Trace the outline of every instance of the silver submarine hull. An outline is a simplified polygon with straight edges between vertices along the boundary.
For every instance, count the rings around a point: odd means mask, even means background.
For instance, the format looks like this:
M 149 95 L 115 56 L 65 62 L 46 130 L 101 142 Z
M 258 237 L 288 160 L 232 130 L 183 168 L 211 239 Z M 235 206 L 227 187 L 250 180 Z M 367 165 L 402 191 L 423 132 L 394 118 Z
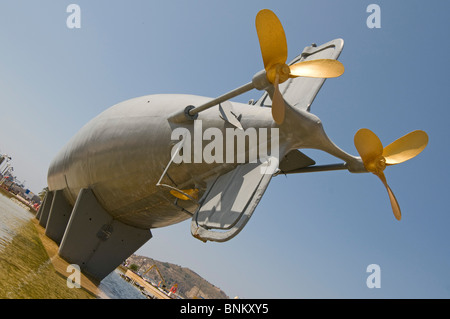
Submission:
M 57 154 L 49 166 L 48 175 L 48 192 L 36 216 L 41 226 L 45 228 L 45 235 L 59 245 L 58 255 L 69 263 L 78 265 L 83 273 L 94 280 L 101 281 L 132 254 L 152 238 L 151 229 L 171 225 L 194 217 L 199 208 L 199 202 L 219 176 L 233 174 L 236 168 L 243 165 L 236 161 L 206 163 L 185 162 L 177 163 L 173 161 L 172 153 L 181 142 L 179 136 L 172 137 L 174 130 L 185 127 L 195 139 L 199 121 L 203 126 L 200 133 L 209 128 L 222 132 L 234 126 L 222 118 L 219 107 L 213 107 L 200 113 L 197 121 L 175 121 L 172 116 L 179 113 L 189 105 L 201 105 L 212 100 L 207 97 L 173 94 L 143 96 L 122 102 L 107 109 L 82 127 Z M 230 106 L 243 127 L 259 129 L 274 127 L 270 108 L 231 102 Z M 253 190 L 250 194 L 245 186 L 240 193 L 246 201 L 255 197 L 248 214 L 237 214 L 244 226 L 256 206 L 265 188 Z M 195 200 L 183 200 L 171 194 L 173 187 L 180 190 L 191 189 L 199 190 Z M 262 175 L 258 173 L 251 181 L 259 184 Z M 233 197 L 238 188 L 229 192 Z M 272 175 L 266 175 L 266 185 Z M 192 156 L 198 150 L 191 148 Z M 202 140 L 202 147 L 209 142 Z M 228 182 L 233 181 L 230 175 Z
M 183 113 L 189 105 L 200 107 L 217 101 L 208 97 L 174 94 L 148 95 L 128 100 L 112 106 L 87 123 L 60 151 L 51 163 L 48 172 L 48 192 L 36 216 L 46 235 L 59 245 L 58 255 L 70 263 L 79 265 L 83 273 L 100 281 L 140 247 L 152 238 L 151 229 L 171 225 L 192 217 L 191 234 L 198 239 L 222 242 L 233 238 L 246 224 L 267 188 L 271 178 L 279 173 L 328 170 L 329 167 L 312 166 L 316 163 L 298 150 L 308 148 L 319 149 L 343 160 L 346 165 L 332 165 L 334 169 L 347 169 L 352 172 L 365 172 L 362 161 L 338 148 L 326 135 L 319 118 L 309 112 L 311 104 L 324 82 L 323 78 L 297 78 L 286 81 L 279 87 L 287 106 L 285 120 L 282 125 L 277 125 L 272 118 L 269 96 L 270 86 L 259 85 L 259 78 L 267 81 L 264 73 L 258 72 L 250 83 L 257 89 L 267 91 L 254 105 L 230 102 L 206 109 L 196 114 L 203 125 L 203 131 L 210 128 L 222 134 L 230 128 L 242 127 L 244 131 L 256 130 L 257 134 L 259 162 L 224 161 L 220 162 L 190 162 L 173 163 L 171 155 L 179 140 L 171 138 L 175 129 L 183 127 L 196 139 L 196 125 L 199 121 L 186 120 Z M 343 46 L 343 40 L 337 39 L 320 46 L 307 47 L 295 60 L 318 58 L 338 58 Z M 178 198 L 170 192 L 173 187 L 180 190 L 198 190 L 197 201 Z M 270 151 L 270 157 L 261 156 L 259 146 L 265 144 Z M 255 143 L 248 142 L 244 151 L 247 157 Z M 198 154 L 195 147 L 189 152 Z M 202 149 L 208 142 L 202 141 Z
M 197 206 L 190 201 L 177 200 L 170 194 L 170 190 L 156 186 L 171 158 L 171 152 L 177 142 L 171 139 L 171 134 L 176 127 L 184 126 L 192 132 L 193 128 L 192 122 L 184 124 L 172 123 L 168 119 L 168 115 L 179 111 L 189 105 L 197 105 L 209 101 L 207 97 L 174 94 L 166 94 L 144 96 L 125 101 L 110 107 L 86 124 L 60 151 L 51 163 L 48 172 L 48 186 L 50 191 L 62 190 L 65 198 L 73 207 L 81 189 L 90 188 L 99 204 L 116 220 L 137 228 L 147 229 L 167 226 L 191 218 Z M 202 182 L 218 171 L 224 172 L 232 170 L 236 165 L 216 163 L 206 164 L 200 163 L 171 164 L 162 182 L 184 188 L 199 188 L 198 199 L 207 186 Z M 269 108 L 243 105 L 245 112 L 241 123 L 257 127 L 269 127 L 273 124 Z M 218 108 L 213 108 L 200 114 L 199 119 L 205 119 L 203 130 L 206 125 L 224 130 L 228 124 L 220 118 Z

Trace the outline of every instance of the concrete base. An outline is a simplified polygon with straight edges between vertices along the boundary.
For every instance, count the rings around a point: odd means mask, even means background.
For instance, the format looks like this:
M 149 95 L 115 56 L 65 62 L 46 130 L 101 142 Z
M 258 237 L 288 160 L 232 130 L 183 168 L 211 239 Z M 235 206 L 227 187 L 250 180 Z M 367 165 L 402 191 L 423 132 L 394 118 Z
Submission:
M 39 225 L 45 228 L 47 223 L 53 199 L 54 192 L 48 191 L 44 199 L 44 201 L 40 208 L 36 217 L 39 221 Z
M 73 209 L 59 249 L 59 255 L 70 263 L 78 265 L 83 272 L 100 281 L 111 272 L 152 237 L 150 229 L 141 229 L 130 226 L 114 219 L 100 206 L 91 189 L 81 189 Z
M 63 190 L 58 190 L 54 192 L 54 193 L 49 215 L 45 231 L 45 235 L 54 241 L 59 245 L 61 242 L 72 211 L 72 207 L 67 201 L 63 194 Z

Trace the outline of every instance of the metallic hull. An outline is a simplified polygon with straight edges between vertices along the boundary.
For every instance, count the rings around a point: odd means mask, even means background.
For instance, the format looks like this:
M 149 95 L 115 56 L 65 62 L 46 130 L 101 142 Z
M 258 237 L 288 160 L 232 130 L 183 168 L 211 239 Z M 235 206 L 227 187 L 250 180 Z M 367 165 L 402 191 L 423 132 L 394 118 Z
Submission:
M 171 133 L 179 124 L 175 125 L 167 120 L 168 115 L 190 105 L 196 105 L 206 102 L 209 98 L 189 95 L 149 95 L 122 102 L 106 110 L 88 123 L 68 142 L 51 163 L 48 173 L 49 191 L 64 190 L 64 195 L 70 204 L 74 205 L 81 188 L 90 188 L 103 208 L 116 219 L 131 226 L 142 228 L 153 228 L 166 226 L 189 219 L 197 206 L 192 202 L 178 200 L 176 206 L 174 197 L 170 195 L 169 190 L 156 185 L 170 160 L 171 151 L 176 141 L 171 141 Z M 227 171 L 233 169 L 233 165 L 225 164 L 187 164 L 172 165 L 167 173 L 170 180 L 164 180 L 167 184 L 200 188 L 199 198 L 207 185 L 194 185 L 194 180 L 203 181 L 207 178 L 207 172 Z M 208 118 L 208 125 L 224 129 L 226 124 L 218 115 L 218 110 L 207 110 L 199 117 Z M 263 123 L 250 123 L 257 126 L 271 125 L 270 110 L 267 108 L 267 116 L 263 116 Z M 260 119 L 261 107 L 247 107 L 247 109 L 258 109 Z

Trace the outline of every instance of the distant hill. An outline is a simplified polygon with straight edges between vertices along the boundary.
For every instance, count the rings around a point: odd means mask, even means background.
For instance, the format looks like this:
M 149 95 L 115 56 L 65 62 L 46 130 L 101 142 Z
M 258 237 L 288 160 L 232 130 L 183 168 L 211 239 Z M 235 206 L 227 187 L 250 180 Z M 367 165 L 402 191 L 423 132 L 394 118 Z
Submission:
M 178 284 L 178 294 L 183 297 L 191 299 L 195 298 L 216 299 L 228 299 L 229 297 L 219 288 L 210 283 L 189 268 L 179 266 L 171 263 L 158 261 L 148 257 L 133 254 L 128 260 L 130 264 L 135 264 L 139 269 L 139 273 L 143 274 L 147 270 L 153 265 L 157 266 L 165 280 L 168 290 L 176 283 Z M 145 276 L 156 284 L 162 280 L 155 268 L 152 268 Z

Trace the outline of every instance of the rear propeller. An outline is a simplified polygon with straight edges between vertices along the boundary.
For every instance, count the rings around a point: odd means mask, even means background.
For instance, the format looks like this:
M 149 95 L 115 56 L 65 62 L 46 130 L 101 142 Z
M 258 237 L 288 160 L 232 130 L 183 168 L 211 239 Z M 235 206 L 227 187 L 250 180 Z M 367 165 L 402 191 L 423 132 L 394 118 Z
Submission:
M 265 70 L 268 81 L 274 85 L 274 92 L 272 100 L 272 114 L 274 121 L 278 124 L 282 124 L 285 116 L 285 104 L 279 88 L 279 84 L 285 82 L 288 78 L 303 77 L 326 78 L 338 77 L 344 73 L 344 66 L 339 61 L 331 59 L 319 59 L 299 62 L 290 66 L 286 65 L 287 55 L 287 44 L 284 30 L 281 23 L 275 14 L 266 8 L 258 12 L 255 22 L 259 41 Z
M 251 82 L 246 84 L 216 98 L 197 106 L 188 106 L 184 109 L 171 115 L 169 118 L 172 122 L 181 122 L 195 120 L 199 113 L 239 95 L 247 92 L 253 89 L 264 90 L 270 82 L 274 87 L 274 93 L 272 97 L 272 117 L 277 124 L 282 124 L 285 117 L 285 104 L 278 85 L 290 78 L 302 77 L 327 78 L 338 77 L 344 73 L 344 66 L 339 61 L 332 59 L 318 59 L 299 62 L 290 66 L 286 65 L 287 55 L 287 44 L 284 30 L 277 16 L 271 11 L 267 9 L 263 9 L 257 14 L 255 23 L 261 50 L 265 72 L 257 72 Z M 261 82 L 260 74 L 264 77 Z
M 397 200 L 391 189 L 387 183 L 386 178 L 383 172 L 386 166 L 398 164 L 406 161 L 418 155 L 426 146 L 428 142 L 428 136 L 424 131 L 416 130 L 400 138 L 383 148 L 381 141 L 373 132 L 368 129 L 361 129 L 355 134 L 354 143 L 366 169 L 380 178 L 387 190 L 394 215 L 397 220 L 401 220 L 401 211 Z

